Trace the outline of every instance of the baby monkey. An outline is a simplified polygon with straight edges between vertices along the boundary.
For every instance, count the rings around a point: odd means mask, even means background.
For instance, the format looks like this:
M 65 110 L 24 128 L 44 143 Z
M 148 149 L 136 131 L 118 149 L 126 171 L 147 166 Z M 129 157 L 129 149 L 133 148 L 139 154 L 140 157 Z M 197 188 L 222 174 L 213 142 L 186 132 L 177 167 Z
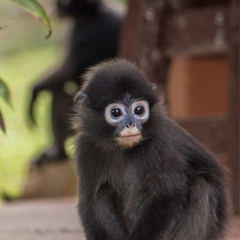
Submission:
M 228 200 L 226 186 L 226 175 L 225 170 L 206 149 L 176 123 L 168 117 L 158 95 L 137 67 L 125 60 L 117 59 L 90 68 L 84 77 L 85 82 L 83 88 L 76 96 L 75 105 L 76 114 L 74 118 L 74 124 L 76 132 L 76 156 L 79 175 L 79 213 L 87 240 L 215 240 L 224 239 L 226 225 L 228 217 Z

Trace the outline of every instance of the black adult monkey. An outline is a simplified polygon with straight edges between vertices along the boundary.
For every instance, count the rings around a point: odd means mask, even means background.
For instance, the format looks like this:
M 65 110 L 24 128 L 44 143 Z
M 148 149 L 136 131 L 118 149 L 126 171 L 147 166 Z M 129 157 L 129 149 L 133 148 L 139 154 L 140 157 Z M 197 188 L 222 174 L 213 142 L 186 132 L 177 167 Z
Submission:
M 82 90 L 76 95 L 76 114 L 74 118 L 74 123 L 77 135 L 76 144 L 76 155 L 80 181 L 80 190 L 79 213 L 84 227 L 87 240 L 164 240 L 210 240 L 223 239 L 228 215 L 228 199 L 225 186 L 226 181 L 224 168 L 218 164 L 208 151 L 165 114 L 163 106 L 149 83 L 135 66 L 124 60 L 114 60 L 91 68 L 85 76 L 85 83 Z
M 52 127 L 54 138 L 54 142 L 52 146 L 36 160 L 37 165 L 45 161 L 57 161 L 66 159 L 66 155 L 64 147 L 64 143 L 70 132 L 68 125 L 68 112 L 71 107 L 71 94 L 65 91 L 66 83 L 71 81 L 79 86 L 81 83 L 79 79 L 80 75 L 90 66 L 108 58 L 111 58 L 116 55 L 121 24 L 123 15 L 109 8 L 103 4 L 101 0 L 57 0 L 57 9 L 60 16 L 68 16 L 72 18 L 74 22 L 72 32 L 69 37 L 68 50 L 63 64 L 52 73 L 40 81 L 33 87 L 30 105 L 30 115 L 33 122 L 35 122 L 33 111 L 35 101 L 39 93 L 44 90 L 49 90 L 52 95 L 52 120 Z

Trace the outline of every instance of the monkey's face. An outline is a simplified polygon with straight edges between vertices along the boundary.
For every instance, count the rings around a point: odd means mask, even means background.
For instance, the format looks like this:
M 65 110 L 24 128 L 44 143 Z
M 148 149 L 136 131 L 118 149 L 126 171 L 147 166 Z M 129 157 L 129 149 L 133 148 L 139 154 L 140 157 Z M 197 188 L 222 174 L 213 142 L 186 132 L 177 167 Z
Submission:
M 158 99 L 152 87 L 145 78 L 136 66 L 124 60 L 113 60 L 90 68 L 84 77 L 85 82 L 83 87 L 76 97 L 78 116 L 78 121 L 80 127 L 80 131 L 88 136 L 97 143 L 109 147 L 121 147 L 125 149 L 133 148 L 151 137 L 155 132 L 156 116 L 155 106 L 157 106 Z
M 117 103 L 112 103 L 108 105 L 105 109 L 104 114 L 105 119 L 108 124 L 112 126 L 116 129 L 114 133 L 114 140 L 120 145 L 127 148 L 130 148 L 139 143 L 142 139 L 142 126 L 149 118 L 150 111 L 148 102 L 144 100 L 137 101 L 132 101 L 134 102 L 129 101 L 129 104 Z

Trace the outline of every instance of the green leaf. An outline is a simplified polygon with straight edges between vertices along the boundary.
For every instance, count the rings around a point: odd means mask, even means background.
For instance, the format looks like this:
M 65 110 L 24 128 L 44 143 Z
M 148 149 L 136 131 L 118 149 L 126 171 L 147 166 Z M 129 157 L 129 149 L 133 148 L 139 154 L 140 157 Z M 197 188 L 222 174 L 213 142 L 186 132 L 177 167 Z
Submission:
M 7 85 L 3 82 L 3 81 L 0 77 L 0 98 L 4 99 L 9 105 L 11 105 L 10 94 L 10 92 Z
M 2 114 L 0 109 L 0 130 L 1 128 L 4 133 L 6 132 L 6 131 L 4 122 Z
M 35 0 L 10 0 L 13 2 L 20 6 L 20 7 L 42 21 L 47 27 L 49 31 L 47 36 L 45 37 L 47 38 L 51 36 L 52 32 L 51 22 L 50 21 L 43 7 Z

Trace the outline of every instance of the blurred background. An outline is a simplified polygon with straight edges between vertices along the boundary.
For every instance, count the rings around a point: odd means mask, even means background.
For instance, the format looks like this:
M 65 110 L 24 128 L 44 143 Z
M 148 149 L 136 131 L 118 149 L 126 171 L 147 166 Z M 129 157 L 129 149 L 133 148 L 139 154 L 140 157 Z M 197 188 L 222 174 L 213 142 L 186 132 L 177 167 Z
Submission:
M 27 114 L 28 100 L 31 87 L 34 81 L 45 72 L 56 64 L 60 60 L 64 53 L 63 51 L 59 51 L 64 44 L 64 40 L 68 29 L 68 21 L 59 21 L 54 12 L 54 1 L 42 0 L 41 2 L 50 16 L 53 24 L 54 32 L 51 38 L 45 40 L 46 32 L 46 28 L 39 21 L 20 9 L 14 4 L 9 1 L 0 1 L 0 24 L 4 27 L 0 32 L 0 63 L 0 72 L 1 76 L 9 86 L 11 94 L 12 108 L 3 103 L 1 104 L 7 131 L 5 135 L 0 131 L 0 198 L 6 194 L 16 198 L 20 194 L 23 182 L 26 177 L 30 160 L 49 144 L 51 137 L 48 133 L 49 123 L 50 100 L 51 96 L 46 93 L 39 98 L 37 113 L 38 117 L 38 127 L 31 129 L 27 121 Z
M 143 70 L 150 81 L 156 82 L 166 90 L 166 104 L 169 115 L 212 151 L 216 158 L 231 171 L 231 190 L 233 197 L 234 212 L 240 212 L 239 198 L 239 75 L 239 0 L 112 0 L 103 0 L 109 4 L 116 4 L 115 8 L 126 13 L 120 38 L 119 56 L 135 61 Z M 33 201 L 20 201 L 15 204 L 1 204 L 1 211 L 3 230 L 0 237 L 6 232 L 13 239 L 23 236 L 35 236 L 42 239 L 43 233 L 52 237 L 48 239 L 56 239 L 57 233 L 64 234 L 74 234 L 79 240 L 79 225 L 76 212 L 76 193 L 77 183 L 75 171 L 75 164 L 71 157 L 73 153 L 73 137 L 69 137 L 64 145 L 70 160 L 44 165 L 34 170 L 31 167 L 34 159 L 38 158 L 51 144 L 53 140 L 51 125 L 51 94 L 45 91 L 40 94 L 35 111 L 37 122 L 37 127 L 32 126 L 29 121 L 28 110 L 32 86 L 62 62 L 65 54 L 67 38 L 71 32 L 72 20 L 67 18 L 60 19 L 56 13 L 55 0 L 39 0 L 49 16 L 52 24 L 53 33 L 50 38 L 44 39 L 48 32 L 47 28 L 35 18 L 19 8 L 9 0 L 0 0 L 0 78 L 6 82 L 10 90 L 11 96 L 11 108 L 0 97 L 0 107 L 3 114 L 6 130 L 5 135 L 0 129 L 0 203 L 6 201 L 22 198 L 37 198 Z M 232 240 L 239 239 L 239 216 L 231 225 Z M 66 200 L 66 198 L 42 201 L 40 197 L 57 197 L 70 195 L 75 197 Z M 68 4 L 68 0 L 62 0 Z M 66 220 L 70 220 L 66 226 Z M 57 219 L 57 225 L 53 225 Z
M 234 18 L 240 11 L 235 7 L 240 3 L 235 0 L 172 0 L 166 1 L 110 0 L 106 2 L 118 4 L 123 8 L 128 1 L 128 10 L 121 35 L 119 55 L 132 60 L 137 60 L 138 65 L 143 69 L 150 80 L 162 84 L 167 90 L 166 100 L 168 107 L 169 114 L 203 143 L 213 151 L 221 162 L 232 170 L 234 191 L 239 193 L 239 147 L 239 137 L 237 133 L 239 118 L 238 100 L 239 68 L 236 64 L 239 44 L 235 35 L 240 24 Z M 46 149 L 52 141 L 52 137 L 50 133 L 50 111 L 51 95 L 46 92 L 42 92 L 37 102 L 36 116 L 37 122 L 37 127 L 31 128 L 28 121 L 27 114 L 31 88 L 33 84 L 62 61 L 65 51 L 65 44 L 72 22 L 67 18 L 59 19 L 56 14 L 54 0 L 39 0 L 50 16 L 53 27 L 53 35 L 46 40 L 47 31 L 44 25 L 27 13 L 18 8 L 8 0 L 3 0 L 0 4 L 0 65 L 0 75 L 6 82 L 10 88 L 12 100 L 12 108 L 0 101 L 6 125 L 7 132 L 5 136 L 0 130 L 0 200 L 8 196 L 13 198 L 21 196 L 26 180 L 29 176 L 29 170 L 30 162 Z M 73 151 L 73 138 L 69 138 L 66 142 L 65 146 L 70 157 Z M 46 182 L 46 186 L 53 182 L 51 176 L 60 174 L 53 172 L 47 172 L 51 177 Z M 45 179 L 45 175 L 41 173 L 40 183 Z M 68 188 L 68 183 L 63 180 L 61 184 Z M 167 3 L 168 8 L 163 7 L 162 3 Z M 72 174 L 68 171 L 66 179 Z M 54 185 L 51 189 L 58 189 Z M 162 16 L 166 19 L 161 22 Z M 239 196 L 234 201 L 238 202 Z M 32 176 L 28 182 L 32 182 Z
M 8 195 L 12 198 L 19 197 L 22 193 L 22 189 L 29 171 L 29 167 L 30 161 L 35 158 L 50 145 L 52 138 L 50 131 L 50 111 L 51 95 L 47 92 L 42 93 L 37 101 L 36 115 L 37 123 L 37 127 L 30 127 L 27 114 L 30 95 L 33 84 L 49 71 L 62 62 L 65 51 L 66 38 L 71 26 L 71 20 L 67 18 L 61 19 L 56 15 L 55 6 L 55 1 L 43 0 L 39 0 L 51 19 L 53 31 L 52 36 L 46 40 L 47 30 L 43 24 L 8 0 L 4 0 L 0 2 L 0 26 L 3 27 L 0 31 L 0 77 L 7 83 L 11 93 L 12 109 L 0 99 L 6 127 L 6 135 L 0 130 L 0 201 Z M 72 139 L 66 142 L 67 151 L 72 154 Z M 115 1 L 124 3 L 124 0 Z

